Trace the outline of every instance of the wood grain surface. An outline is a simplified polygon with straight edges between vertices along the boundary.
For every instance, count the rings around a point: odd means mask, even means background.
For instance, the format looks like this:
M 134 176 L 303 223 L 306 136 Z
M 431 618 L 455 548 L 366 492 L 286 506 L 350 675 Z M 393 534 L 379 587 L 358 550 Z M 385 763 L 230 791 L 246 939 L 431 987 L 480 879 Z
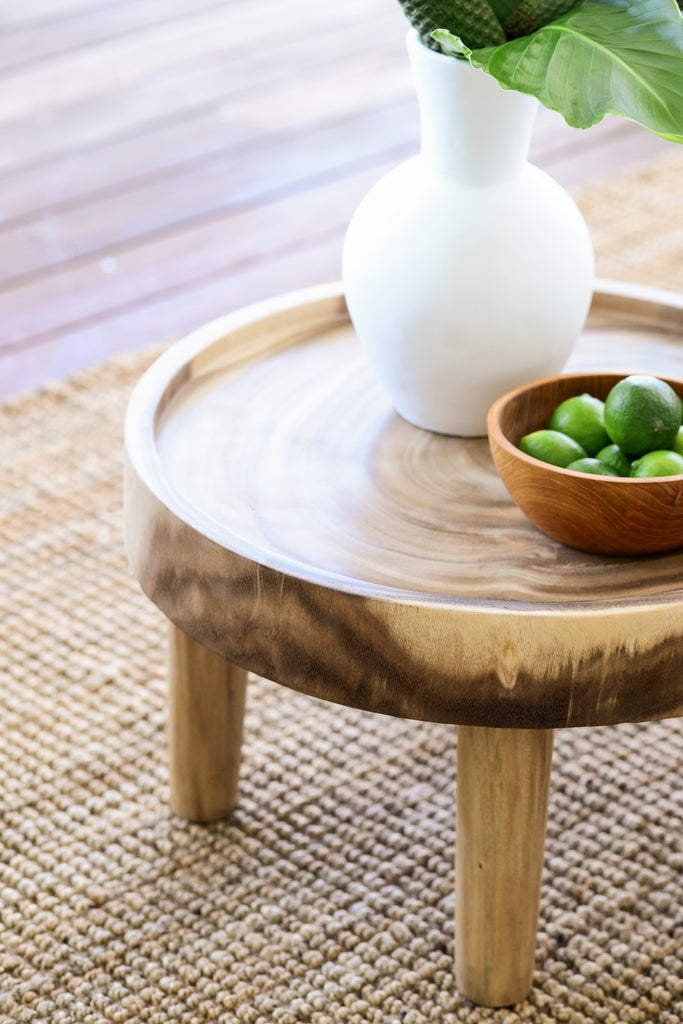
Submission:
M 456 880 L 456 974 L 459 991 L 476 1003 L 494 1006 L 509 1006 L 522 1001 L 531 989 L 536 941 L 554 735 L 550 730 L 481 729 L 462 726 L 458 728 L 457 759 Z
M 347 320 L 341 294 L 330 287 L 316 297 L 292 298 L 288 307 L 247 312 L 208 327 L 168 353 L 149 373 L 132 400 L 128 423 L 127 542 L 133 568 L 147 593 L 182 630 L 242 666 L 319 696 L 395 714 L 477 724 L 536 727 L 613 722 L 678 714 L 683 707 L 681 553 L 646 559 L 611 559 L 574 552 L 540 534 L 511 502 L 494 468 L 486 440 L 447 439 L 411 427 L 394 413 L 375 380 Z M 681 307 L 652 297 L 617 296 L 596 294 L 593 314 L 573 362 L 612 363 L 617 350 L 626 370 L 681 365 Z
M 189 820 L 207 822 L 225 817 L 234 807 L 237 801 L 247 681 L 246 673 L 215 654 L 171 625 L 169 631 L 169 745 L 170 801 L 173 810 Z

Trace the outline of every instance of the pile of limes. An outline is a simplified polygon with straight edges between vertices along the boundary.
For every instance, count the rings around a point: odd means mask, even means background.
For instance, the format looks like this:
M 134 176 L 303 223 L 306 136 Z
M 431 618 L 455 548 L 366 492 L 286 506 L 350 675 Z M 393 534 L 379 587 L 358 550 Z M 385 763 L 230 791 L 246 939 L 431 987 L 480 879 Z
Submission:
M 572 470 L 596 475 L 630 477 L 659 477 L 683 474 L 683 403 L 671 386 L 656 377 L 632 374 L 615 384 L 604 401 L 586 393 L 570 397 L 557 406 L 546 429 L 537 430 L 524 436 L 518 444 L 521 451 L 544 462 Z

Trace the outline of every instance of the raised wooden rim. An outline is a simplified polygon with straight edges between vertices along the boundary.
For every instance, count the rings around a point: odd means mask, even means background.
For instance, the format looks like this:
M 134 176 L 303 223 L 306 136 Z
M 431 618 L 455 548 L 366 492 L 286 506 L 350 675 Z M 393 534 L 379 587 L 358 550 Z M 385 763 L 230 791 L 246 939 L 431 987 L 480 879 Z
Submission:
M 125 537 L 130 564 L 142 588 L 172 622 L 199 643 L 237 665 L 313 696 L 381 713 L 461 724 L 524 728 L 583 726 L 668 717 L 683 713 L 683 649 L 680 620 L 683 589 L 652 596 L 559 603 L 464 598 L 409 591 L 348 579 L 279 558 L 270 561 L 240 538 L 231 546 L 229 532 L 194 509 L 167 483 L 155 444 L 160 415 L 184 382 L 212 369 L 212 352 L 229 334 L 231 355 L 245 342 L 245 359 L 254 360 L 254 325 L 266 351 L 289 346 L 349 320 L 340 286 L 335 284 L 283 297 L 217 320 L 172 346 L 142 377 L 130 400 L 126 422 Z M 642 322 L 650 329 L 659 322 L 664 332 L 683 327 L 683 301 L 676 297 L 663 307 L 663 293 L 608 284 L 596 291 L 592 315 Z
M 204 516 L 170 486 L 164 475 L 155 445 L 157 425 L 164 410 L 191 375 L 188 368 L 192 362 L 194 375 L 212 362 L 212 352 L 230 336 L 233 347 L 240 346 L 242 335 L 253 337 L 253 325 L 260 321 L 269 352 L 279 342 L 284 348 L 349 320 L 340 281 L 289 293 L 245 308 L 205 324 L 169 348 L 144 374 L 130 397 L 125 426 L 125 445 L 129 465 L 153 495 L 195 533 L 263 567 L 285 572 L 311 584 L 391 602 L 416 606 L 437 606 L 502 613 L 594 615 L 599 609 L 656 607 L 680 602 L 679 593 L 573 602 L 535 602 L 447 596 L 370 583 L 324 570 L 316 570 L 306 563 L 284 556 L 274 561 L 242 538 L 233 538 L 228 529 Z M 680 327 L 683 334 L 683 296 L 657 289 L 609 281 L 597 281 L 588 318 L 602 314 L 623 316 L 626 323 L 640 322 L 662 326 L 663 332 Z

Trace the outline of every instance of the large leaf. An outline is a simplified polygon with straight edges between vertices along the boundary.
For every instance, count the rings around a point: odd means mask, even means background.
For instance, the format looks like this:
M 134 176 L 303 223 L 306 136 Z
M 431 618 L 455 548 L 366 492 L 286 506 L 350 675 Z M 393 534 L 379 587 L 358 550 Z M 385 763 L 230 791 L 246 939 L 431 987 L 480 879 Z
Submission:
M 439 30 L 433 34 L 445 52 L 467 57 L 470 63 L 491 75 L 505 88 L 533 95 L 545 106 L 560 112 L 571 126 L 588 129 L 609 113 L 622 116 L 671 141 L 683 142 L 683 18 L 675 0 L 582 0 L 571 11 L 530 35 L 511 40 L 502 45 L 471 50 L 452 34 Z

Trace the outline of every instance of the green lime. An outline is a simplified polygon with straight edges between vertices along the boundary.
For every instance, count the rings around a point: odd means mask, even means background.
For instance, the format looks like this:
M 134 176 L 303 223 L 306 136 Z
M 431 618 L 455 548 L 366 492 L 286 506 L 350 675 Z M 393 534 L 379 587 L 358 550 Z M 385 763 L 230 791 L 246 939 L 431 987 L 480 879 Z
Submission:
M 614 444 L 609 444 L 597 452 L 596 458 L 612 469 L 617 475 L 627 477 L 630 475 L 631 463 L 620 448 Z
M 616 477 L 620 475 L 606 463 L 596 458 L 590 457 L 586 457 L 577 460 L 569 464 L 566 468 L 573 471 L 595 475 Z
M 672 448 L 681 424 L 681 403 L 676 393 L 669 385 L 655 377 L 643 375 L 632 375 L 621 380 L 610 391 L 605 401 L 604 422 L 611 441 L 619 446 L 628 456 L 637 457 L 651 451 Z
M 538 459 L 543 462 L 564 468 L 571 462 L 586 456 L 586 452 L 579 443 L 563 433 L 548 429 L 541 429 L 523 436 L 519 443 L 520 450 L 526 454 Z
M 683 425 L 679 430 L 673 444 L 673 450 L 679 454 L 683 455 Z
M 586 392 L 569 398 L 559 404 L 553 413 L 548 425 L 550 429 L 559 431 L 571 437 L 581 445 L 589 456 L 595 456 L 598 451 L 609 443 L 610 439 L 604 427 L 604 402 Z
M 646 453 L 632 464 L 630 476 L 639 478 L 662 477 L 683 474 L 683 456 L 672 450 L 657 450 Z

